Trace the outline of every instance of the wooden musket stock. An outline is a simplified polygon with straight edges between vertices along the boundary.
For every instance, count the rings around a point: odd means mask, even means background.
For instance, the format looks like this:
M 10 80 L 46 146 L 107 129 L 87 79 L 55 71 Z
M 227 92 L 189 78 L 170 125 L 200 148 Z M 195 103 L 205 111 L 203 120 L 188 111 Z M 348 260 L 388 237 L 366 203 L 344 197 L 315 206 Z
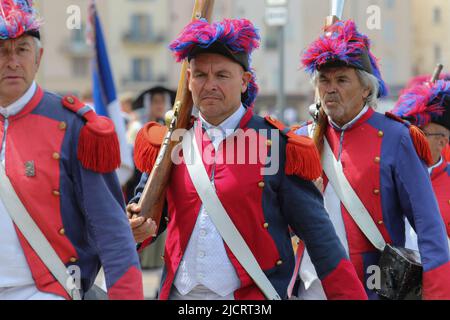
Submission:
M 173 150 L 180 141 L 173 141 L 173 132 L 177 129 L 186 129 L 190 123 L 193 106 L 192 96 L 188 88 L 188 81 L 187 76 L 188 62 L 184 61 L 182 65 L 180 78 L 173 113 L 168 132 L 161 147 L 158 157 L 140 199 L 138 204 L 141 209 L 140 216 L 153 219 L 158 226 L 159 224 L 165 202 L 166 191 L 170 178 L 172 166 L 173 165 L 171 156 Z M 196 0 L 195 3 L 192 17 L 192 21 L 203 19 L 210 21 L 214 5 L 214 0 Z

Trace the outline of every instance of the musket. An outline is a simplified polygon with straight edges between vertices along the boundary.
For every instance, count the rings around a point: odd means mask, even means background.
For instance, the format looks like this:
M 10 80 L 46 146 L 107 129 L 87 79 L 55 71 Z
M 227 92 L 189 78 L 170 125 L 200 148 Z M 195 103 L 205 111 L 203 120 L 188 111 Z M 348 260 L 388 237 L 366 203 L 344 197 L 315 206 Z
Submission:
M 138 204 L 141 209 L 140 216 L 153 219 L 158 226 L 159 224 L 165 202 L 166 191 L 169 181 L 173 164 L 171 156 L 173 150 L 179 142 L 173 136 L 175 130 L 180 129 L 186 129 L 190 123 L 192 114 L 193 104 L 192 97 L 188 87 L 187 71 L 189 62 L 185 60 L 182 65 L 175 103 L 169 120 L 168 131 L 162 143 L 161 148 L 154 166 L 151 172 Z M 202 19 L 211 20 L 214 4 L 214 0 L 196 0 L 194 6 L 192 17 L 192 21 Z
M 439 80 L 441 72 L 442 72 L 443 68 L 443 64 L 438 64 L 436 67 L 432 77 L 430 81 L 431 83 L 435 83 L 438 79 Z
M 320 153 L 322 153 L 323 149 L 323 141 L 326 128 L 328 124 L 328 119 L 323 108 L 319 108 L 313 116 L 315 121 L 313 133 L 313 139 Z M 326 18 L 325 25 L 325 31 L 331 26 L 342 19 L 345 5 L 345 0 L 331 0 L 331 14 Z M 315 95 L 315 101 L 318 102 L 320 101 L 318 90 L 316 90 Z
M 325 24 L 326 28 L 330 27 L 331 26 L 335 23 L 341 20 L 343 16 L 343 13 L 345 5 L 345 0 L 331 0 L 331 15 L 326 18 L 326 22 Z

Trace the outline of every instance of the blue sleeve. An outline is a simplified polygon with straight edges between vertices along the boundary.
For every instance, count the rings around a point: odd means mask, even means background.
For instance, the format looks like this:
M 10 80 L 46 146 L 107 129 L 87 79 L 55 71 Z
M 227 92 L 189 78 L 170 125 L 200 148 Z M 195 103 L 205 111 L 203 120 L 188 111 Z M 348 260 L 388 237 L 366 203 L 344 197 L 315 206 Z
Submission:
M 301 179 L 295 176 L 287 176 L 283 174 L 283 178 L 280 190 L 280 199 L 281 211 L 291 227 L 299 237 L 303 240 L 320 279 L 322 279 L 335 270 L 335 269 L 343 259 L 348 259 L 345 251 L 337 235 L 330 219 L 324 207 L 323 198 L 320 192 L 312 182 Z
M 139 183 L 136 187 L 135 190 L 133 198 L 129 201 L 130 205 L 132 203 L 138 203 L 139 201 L 146 184 L 148 180 L 149 176 L 147 173 L 143 173 L 141 176 Z

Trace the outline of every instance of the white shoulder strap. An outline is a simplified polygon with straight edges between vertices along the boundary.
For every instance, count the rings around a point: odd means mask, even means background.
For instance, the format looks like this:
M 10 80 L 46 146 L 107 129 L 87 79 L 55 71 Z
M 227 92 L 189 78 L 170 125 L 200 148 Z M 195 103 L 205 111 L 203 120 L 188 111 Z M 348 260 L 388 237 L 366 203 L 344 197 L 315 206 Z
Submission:
M 213 188 L 210 180 L 202 161 L 202 157 L 196 142 L 193 130 L 189 130 L 183 138 L 183 152 L 188 171 L 199 196 L 209 216 L 225 242 L 241 264 L 264 294 L 268 300 L 282 300 L 260 267 L 245 241 L 231 220 Z
M 383 251 L 386 243 L 382 235 L 366 208 L 353 189 L 345 176 L 341 163 L 337 161 L 326 138 L 324 138 L 324 148 L 322 158 L 322 163 L 325 173 L 333 187 L 339 198 L 358 226 L 368 239 L 378 250 Z
M 17 195 L 9 179 L 6 175 L 3 165 L 0 162 L 0 198 L 3 202 L 11 218 L 15 224 L 22 233 L 27 241 L 61 285 L 67 292 L 73 300 L 81 300 L 81 298 L 79 290 L 75 288 L 71 289 L 70 287 L 74 287 L 74 283 L 73 279 L 69 274 L 66 267 L 56 253 L 42 232 L 31 217 Z

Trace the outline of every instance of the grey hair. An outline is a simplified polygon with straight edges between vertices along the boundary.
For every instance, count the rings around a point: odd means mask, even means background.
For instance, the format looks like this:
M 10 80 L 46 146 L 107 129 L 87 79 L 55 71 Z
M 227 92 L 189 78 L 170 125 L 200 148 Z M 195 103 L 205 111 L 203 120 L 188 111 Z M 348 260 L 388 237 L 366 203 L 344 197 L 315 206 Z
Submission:
M 359 69 L 355 69 L 355 70 L 360 81 L 363 86 L 370 89 L 370 94 L 366 100 L 366 105 L 376 109 L 378 102 L 378 97 L 380 86 L 378 79 L 374 76 L 365 71 Z M 317 70 L 313 75 L 311 81 L 314 87 L 317 87 L 317 82 L 319 77 L 319 73 Z
M 364 87 L 368 87 L 370 90 L 370 94 L 367 98 L 366 103 L 369 107 L 376 108 L 378 104 L 378 98 L 380 87 L 380 85 L 378 79 L 373 75 L 365 71 L 357 69 L 356 71 L 359 78 L 361 82 Z
M 39 52 L 41 48 L 42 50 L 42 46 L 43 47 L 41 42 L 39 38 L 33 37 L 33 40 L 35 44 L 36 54 L 36 61 L 37 61 L 39 57 Z

